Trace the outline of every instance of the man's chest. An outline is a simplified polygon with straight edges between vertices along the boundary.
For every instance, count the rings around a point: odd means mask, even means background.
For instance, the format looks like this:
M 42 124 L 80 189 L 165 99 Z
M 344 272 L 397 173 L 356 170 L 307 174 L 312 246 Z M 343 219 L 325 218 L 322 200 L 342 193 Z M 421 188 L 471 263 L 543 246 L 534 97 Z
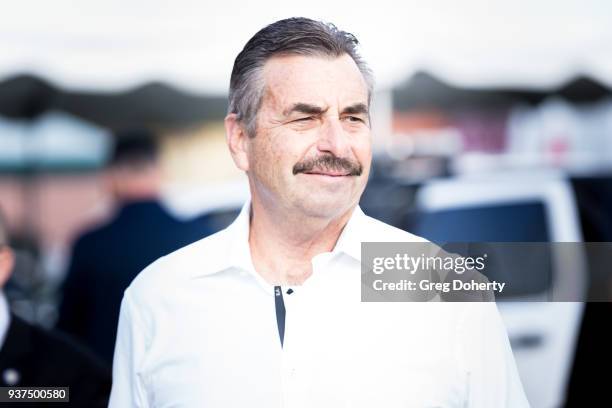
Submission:
M 286 319 L 284 346 L 280 346 L 273 295 L 253 287 L 237 288 L 220 284 L 189 291 L 181 301 L 166 305 L 165 318 L 159 320 L 140 373 L 152 406 L 259 407 L 366 407 L 374 406 L 397 407 L 458 407 L 465 397 L 466 379 L 455 361 L 453 331 L 445 314 L 435 305 L 429 310 L 421 305 L 411 308 L 404 305 L 364 304 L 351 294 L 337 292 L 340 288 L 329 287 L 325 290 L 297 289 L 290 295 L 285 295 Z M 202 296 L 207 296 L 215 302 L 201 302 Z

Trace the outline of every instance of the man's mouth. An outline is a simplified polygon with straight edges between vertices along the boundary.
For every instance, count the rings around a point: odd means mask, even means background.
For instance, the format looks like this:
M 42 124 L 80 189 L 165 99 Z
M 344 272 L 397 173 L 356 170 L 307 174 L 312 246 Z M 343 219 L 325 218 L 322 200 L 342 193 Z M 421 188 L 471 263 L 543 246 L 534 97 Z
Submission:
M 321 171 L 314 170 L 310 171 L 304 172 L 304 174 L 312 175 L 316 175 L 332 177 L 342 177 L 349 176 L 349 172 L 347 171 Z

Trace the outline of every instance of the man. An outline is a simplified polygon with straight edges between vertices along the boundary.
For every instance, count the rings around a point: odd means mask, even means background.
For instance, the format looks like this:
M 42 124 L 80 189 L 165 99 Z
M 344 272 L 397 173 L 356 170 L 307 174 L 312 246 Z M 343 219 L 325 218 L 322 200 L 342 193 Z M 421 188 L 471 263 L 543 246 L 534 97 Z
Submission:
M 121 300 L 124 290 L 141 270 L 156 259 L 192 242 L 215 232 L 205 216 L 187 221 L 179 221 L 160 204 L 157 197 L 163 181 L 158 160 L 158 151 L 154 134 L 145 130 L 135 129 L 117 132 L 115 147 L 105 174 L 105 180 L 119 207 L 117 213 L 109 223 L 90 230 L 77 239 L 72 251 L 72 258 L 63 288 L 63 298 L 57 327 L 77 337 L 110 364 L 112 359 Z
M 419 241 L 423 240 L 368 217 L 357 207 L 370 171 L 371 149 L 369 110 L 373 77 L 357 53 L 355 37 L 326 24 L 303 18 L 293 18 L 276 22 L 257 33 L 237 56 L 231 77 L 229 113 L 225 120 L 229 148 L 236 165 L 247 174 L 252 198 L 229 228 L 156 261 L 138 276 L 124 294 L 115 357 L 111 406 L 163 407 L 373 407 L 527 407 L 501 320 L 493 303 L 360 303 L 360 249 L 362 241 Z
M 7 299 L 0 290 L 0 386 L 33 387 L 69 387 L 69 395 L 70 403 L 64 405 L 79 407 L 103 407 L 107 404 L 111 386 L 110 369 L 89 352 L 62 334 L 45 330 L 29 324 L 10 312 Z M 8 244 L 7 230 L 0 213 L 0 289 L 8 281 L 14 266 L 14 254 Z M 21 406 L 39 406 L 34 403 L 30 404 L 15 404 Z

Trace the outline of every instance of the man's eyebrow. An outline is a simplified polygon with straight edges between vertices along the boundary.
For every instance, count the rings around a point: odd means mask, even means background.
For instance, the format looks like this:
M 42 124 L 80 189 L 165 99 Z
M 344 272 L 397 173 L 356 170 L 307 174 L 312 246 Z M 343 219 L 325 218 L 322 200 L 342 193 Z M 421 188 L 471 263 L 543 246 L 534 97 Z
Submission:
M 357 103 L 344 108 L 341 114 L 369 114 L 369 109 L 367 105 L 363 103 Z
M 282 113 L 284 116 L 288 116 L 294 112 L 312 115 L 319 115 L 327 111 L 328 108 L 323 109 L 323 108 L 319 106 L 306 103 L 296 103 Z

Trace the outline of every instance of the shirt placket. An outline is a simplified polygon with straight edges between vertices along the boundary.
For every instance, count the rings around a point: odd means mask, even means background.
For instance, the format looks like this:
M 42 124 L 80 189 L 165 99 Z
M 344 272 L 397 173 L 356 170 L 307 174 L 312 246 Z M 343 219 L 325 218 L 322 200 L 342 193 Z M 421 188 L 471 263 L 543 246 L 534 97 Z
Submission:
M 299 286 L 293 289 L 293 293 L 288 296 L 286 287 L 283 292 L 286 312 L 284 346 L 281 354 L 282 358 L 282 389 L 284 408 L 309 407 L 309 394 L 316 391 L 312 389 L 313 379 L 313 364 L 317 363 L 311 357 L 312 339 L 314 327 L 309 322 L 308 312 L 313 312 L 309 306 L 310 292 L 310 287 Z
M 286 294 L 286 287 L 283 291 L 286 314 L 285 321 L 285 329 L 283 349 L 281 355 L 281 368 L 282 372 L 281 377 L 282 383 L 281 385 L 283 405 L 286 408 L 291 408 L 299 406 L 300 380 L 300 373 L 297 359 L 300 347 L 299 339 L 296 335 L 298 330 L 299 323 L 297 314 L 298 310 L 296 306 L 298 293 Z

